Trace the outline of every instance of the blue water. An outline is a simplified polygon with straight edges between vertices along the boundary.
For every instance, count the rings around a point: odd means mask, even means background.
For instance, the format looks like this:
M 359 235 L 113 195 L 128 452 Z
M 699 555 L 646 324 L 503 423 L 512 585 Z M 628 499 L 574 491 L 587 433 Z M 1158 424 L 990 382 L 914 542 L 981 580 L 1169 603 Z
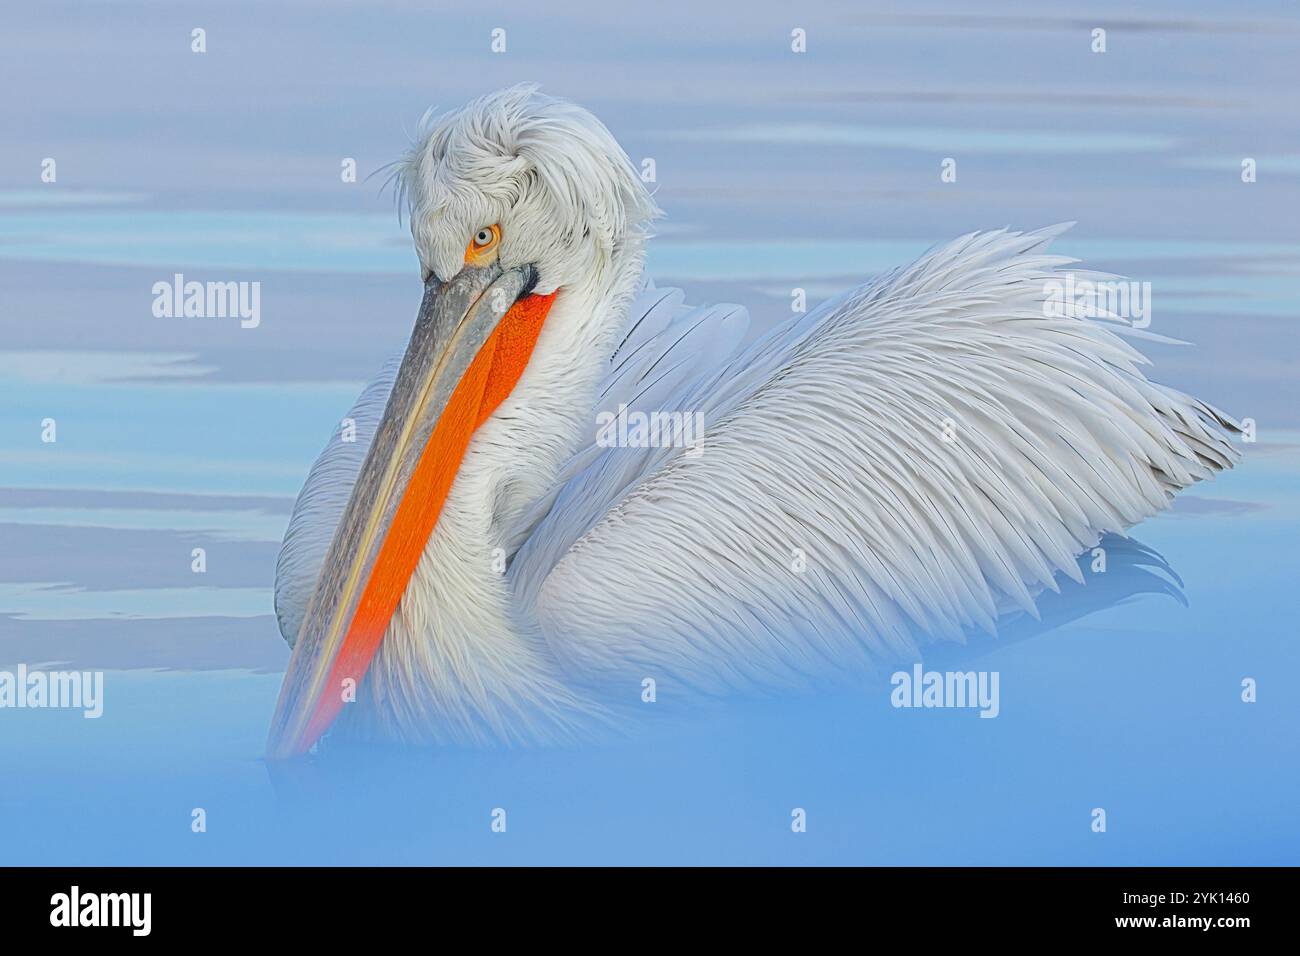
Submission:
M 51 5 L 3 14 L 0 170 L 0 671 L 22 664 L 105 671 L 104 713 L 0 709 L 0 863 L 972 863 L 1269 864 L 1300 859 L 1300 713 L 1295 540 L 1300 529 L 1300 338 L 1299 154 L 1294 47 L 1300 24 L 1290 4 L 1155 3 L 1141 18 L 1108 18 L 1109 52 L 1089 53 L 1090 14 L 1050 1 L 1025 21 L 1017 4 L 801 9 L 774 3 L 667 4 L 631 26 L 602 3 L 573 0 L 546 9 L 494 12 L 472 3 L 420 8 L 235 3 L 199 12 L 160 4 Z M 742 301 L 760 328 L 787 315 L 793 287 L 815 301 L 969 229 L 1077 221 L 1059 251 L 1153 285 L 1153 331 L 1193 344 L 1149 346 L 1154 375 L 1259 423 L 1243 464 L 1134 531 L 1177 572 L 1185 602 L 1152 593 L 960 658 L 962 667 L 999 671 L 1001 713 L 891 708 L 887 678 L 805 694 L 703 703 L 663 687 L 619 738 L 554 750 L 446 750 L 414 756 L 331 749 L 297 775 L 274 774 L 260 758 L 286 655 L 271 612 L 275 549 L 308 466 L 368 376 L 403 342 L 420 292 L 414 256 L 379 176 L 353 185 L 338 180 L 340 158 L 356 157 L 363 178 L 397 156 L 421 111 L 526 78 L 594 107 L 636 158 L 657 160 L 657 200 L 668 212 L 649 255 L 657 281 L 686 287 L 692 301 Z M 155 319 L 150 288 L 180 271 L 189 279 L 262 282 L 263 321 Z M 508 56 L 487 53 L 487 32 L 500 21 L 511 32 Z M 809 54 L 798 60 L 786 52 L 793 25 L 809 30 Z M 203 21 L 209 53 L 189 53 L 189 30 Z M 958 182 L 940 184 L 939 160 L 957 158 Z M 1258 182 L 1240 182 L 1241 157 L 1257 158 Z M 57 183 L 39 182 L 42 158 L 58 159 Z M 792 809 L 807 811 L 807 833 L 791 832 Z M 1242 679 L 1257 681 L 1258 702 L 1241 701 Z M 1107 810 L 1107 832 L 1090 830 L 1095 807 Z M 40 441 L 45 418 L 57 421 L 57 442 Z M 193 548 L 208 554 L 203 575 L 191 571 Z M 494 809 L 506 810 L 506 833 L 491 830 Z

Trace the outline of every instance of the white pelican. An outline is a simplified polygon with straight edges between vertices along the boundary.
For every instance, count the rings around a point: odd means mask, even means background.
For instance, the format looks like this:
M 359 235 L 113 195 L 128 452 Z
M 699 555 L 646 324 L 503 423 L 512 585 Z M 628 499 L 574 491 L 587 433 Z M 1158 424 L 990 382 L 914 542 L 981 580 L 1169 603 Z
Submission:
M 1146 378 L 1120 323 L 1092 321 L 1077 302 L 1045 310 L 1046 289 L 1072 261 L 1046 252 L 1059 229 L 971 233 L 786 322 L 740 351 L 749 316 L 739 307 L 688 308 L 679 291 L 655 288 L 642 273 L 648 225 L 659 212 L 622 148 L 591 112 L 525 85 L 502 90 L 424 124 L 398 172 L 425 289 L 407 350 L 366 387 L 352 411 L 357 441 L 330 440 L 298 497 L 279 559 L 275 598 L 280 630 L 294 648 L 270 731 L 270 757 L 304 753 L 337 721 L 338 733 L 410 743 L 549 740 L 584 724 L 609 686 L 638 701 L 643 677 L 707 692 L 804 682 L 819 673 L 857 673 L 978 627 L 992 632 L 1004 610 L 1033 608 L 1058 573 L 1079 578 L 1076 555 L 1166 507 L 1175 492 L 1234 463 L 1233 421 L 1204 403 Z M 597 431 L 619 408 L 703 415 L 703 447 L 639 447 L 645 428 L 614 448 Z

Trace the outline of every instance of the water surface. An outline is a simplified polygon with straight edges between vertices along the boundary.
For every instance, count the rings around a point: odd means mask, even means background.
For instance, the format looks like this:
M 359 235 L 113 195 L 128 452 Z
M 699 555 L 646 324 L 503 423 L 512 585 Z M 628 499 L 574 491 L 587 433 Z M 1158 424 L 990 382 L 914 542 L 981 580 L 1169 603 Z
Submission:
M 1291 4 L 1160 3 L 1093 17 L 1063 3 L 988 6 L 826 3 L 794 13 L 779 3 L 665 4 L 628 16 L 587 0 L 533 9 L 237 2 L 201 10 L 160 3 L 59 3 L 6 11 L 0 45 L 0 645 L 0 670 L 35 664 L 106 671 L 104 717 L 54 710 L 0 711 L 0 861 L 33 863 L 242 862 L 1295 863 L 1300 849 L 1295 554 L 1300 515 L 1300 421 L 1295 384 L 1300 273 L 1300 136 L 1293 122 L 1300 23 Z M 365 380 L 404 342 L 420 291 L 414 256 L 378 170 L 401 153 L 420 113 L 522 79 L 595 108 L 638 161 L 654 158 L 664 219 L 649 258 L 657 282 L 684 286 L 693 301 L 740 301 L 761 328 L 787 314 L 794 287 L 818 300 L 970 229 L 1077 221 L 1058 248 L 1092 266 L 1153 283 L 1153 331 L 1193 344 L 1149 346 L 1156 376 L 1260 425 L 1244 464 L 1137 531 L 1177 572 L 1185 600 L 1144 595 L 984 654 L 977 666 L 1001 672 L 1001 715 L 891 709 L 886 682 L 707 707 L 666 689 L 625 738 L 580 748 L 525 752 L 448 750 L 416 758 L 335 752 L 301 779 L 272 779 L 259 756 L 287 654 L 270 613 L 276 546 L 306 469 Z M 262 283 L 262 321 L 154 318 L 151 287 L 180 273 L 191 279 Z M 489 31 L 508 29 L 508 53 L 488 53 Z M 808 30 L 808 54 L 790 54 L 789 31 Z M 190 29 L 207 29 L 209 53 L 189 52 Z M 356 158 L 363 182 L 340 181 L 342 158 Z M 1089 52 L 1092 27 L 1108 28 L 1107 53 Z M 790 833 L 791 808 L 807 809 L 808 833 Z M 1105 806 L 1109 832 L 1091 833 L 1089 812 Z M 509 811 L 507 834 L 488 829 L 495 807 Z M 57 183 L 39 182 L 43 158 L 57 159 Z M 1245 677 L 1258 680 L 1258 703 L 1240 702 Z M 1241 182 L 1242 158 L 1257 159 L 1258 182 Z M 957 159 L 957 182 L 940 183 L 940 162 Z M 194 807 L 207 811 L 207 833 L 190 831 Z M 57 421 L 58 442 L 40 441 L 45 418 Z M 204 575 L 191 571 L 193 548 L 207 553 Z

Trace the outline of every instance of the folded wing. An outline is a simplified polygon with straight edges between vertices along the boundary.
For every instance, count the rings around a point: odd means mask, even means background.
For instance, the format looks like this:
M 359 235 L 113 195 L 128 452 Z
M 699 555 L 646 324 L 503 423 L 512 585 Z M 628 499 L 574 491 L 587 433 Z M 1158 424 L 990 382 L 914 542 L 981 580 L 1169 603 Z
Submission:
M 790 681 L 915 656 L 922 641 L 959 638 L 971 628 L 991 629 L 1008 606 L 1034 612 L 1034 596 L 1061 574 L 1078 579 L 1077 554 L 1166 507 L 1176 491 L 1231 466 L 1238 456 L 1226 435 L 1236 424 L 1199 400 L 1149 381 L 1139 368 L 1147 361 L 1120 336 L 1130 332 L 1116 317 L 1086 318 L 1072 302 L 1058 315 L 1043 307 L 1048 289 L 1073 261 L 1046 251 L 1056 229 L 1027 233 L 1003 231 L 966 235 L 775 329 L 741 353 L 696 369 L 693 380 L 656 388 L 653 362 L 611 386 L 638 408 L 703 416 L 703 448 L 642 444 L 635 431 L 621 446 L 585 448 L 525 524 L 510 572 L 522 606 L 534 614 L 559 661 L 573 675 L 668 675 L 705 689 Z M 667 353 L 666 340 L 658 334 L 644 348 Z

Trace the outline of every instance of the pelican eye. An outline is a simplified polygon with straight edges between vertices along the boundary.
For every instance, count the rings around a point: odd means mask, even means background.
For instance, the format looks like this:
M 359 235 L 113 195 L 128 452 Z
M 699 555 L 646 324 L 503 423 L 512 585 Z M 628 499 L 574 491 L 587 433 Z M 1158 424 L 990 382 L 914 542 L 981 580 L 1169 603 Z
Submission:
M 466 262 L 480 259 L 492 250 L 499 243 L 501 234 L 500 226 L 494 224 L 477 231 L 471 240 L 466 251 Z

